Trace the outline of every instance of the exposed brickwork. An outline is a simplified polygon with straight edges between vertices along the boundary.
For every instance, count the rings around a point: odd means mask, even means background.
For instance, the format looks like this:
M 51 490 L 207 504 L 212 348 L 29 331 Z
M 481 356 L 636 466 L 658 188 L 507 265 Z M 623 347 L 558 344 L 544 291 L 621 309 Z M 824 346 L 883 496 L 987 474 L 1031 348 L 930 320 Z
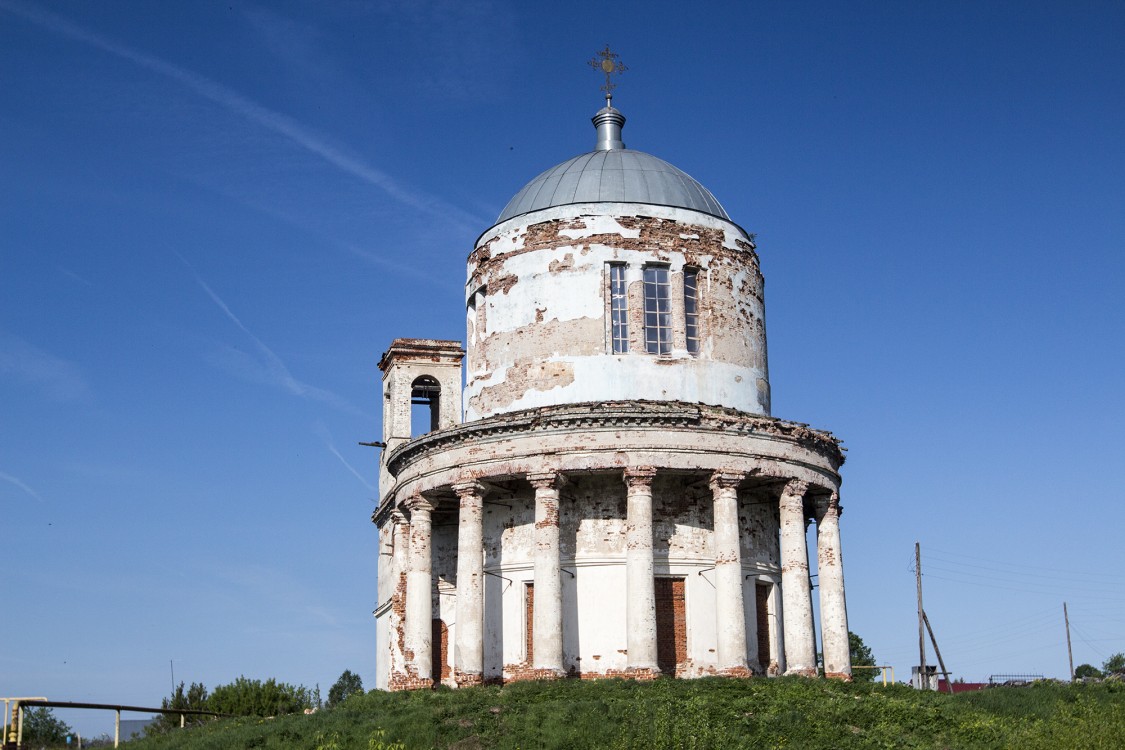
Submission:
M 853 678 L 851 674 L 845 673 L 830 672 L 826 674 L 827 678 L 831 679 L 835 679 L 847 682 L 852 682 Z
M 406 572 L 400 572 L 396 586 L 392 594 L 391 607 L 392 617 L 391 621 L 392 635 L 397 646 L 397 654 L 406 656 L 405 639 L 406 585 Z M 395 685 L 408 678 L 403 664 L 395 658 L 393 653 L 387 653 L 390 661 L 390 671 L 389 686 L 391 690 L 400 689 Z
M 404 690 L 409 690 L 432 689 L 434 686 L 433 680 L 429 678 L 410 677 L 404 676 L 399 679 L 392 679 L 389 689 L 393 691 Z
M 687 661 L 687 637 L 685 599 L 685 578 L 655 578 L 655 594 L 657 637 L 657 661 L 660 671 L 664 674 L 674 676 Z
M 667 251 L 674 249 L 687 255 L 689 265 L 700 266 L 702 257 L 710 257 L 719 252 L 732 256 L 739 266 L 749 265 L 761 279 L 756 251 L 744 241 L 737 252 L 724 247 L 724 234 L 722 230 L 693 224 L 689 225 L 669 219 L 646 216 L 617 216 L 616 221 L 625 230 L 637 230 L 638 236 L 629 238 L 621 233 L 588 235 L 579 239 L 569 236 L 567 230 L 586 229 L 584 217 L 557 219 L 530 225 L 522 232 L 522 246 L 494 256 L 494 247 L 502 242 L 501 236 L 493 237 L 473 251 L 468 260 L 470 267 L 476 269 L 468 285 L 472 288 L 484 283 L 493 269 L 502 268 L 502 261 L 521 254 L 563 246 L 581 249 L 601 245 L 652 252 L 655 260 L 668 262 Z
M 455 683 L 458 688 L 479 686 L 485 684 L 482 675 L 478 673 L 465 673 L 458 670 L 455 673 Z
M 447 625 L 441 620 L 434 618 L 432 622 L 432 665 L 431 674 L 435 683 L 444 681 L 451 676 L 451 668 L 449 662 L 449 633 Z

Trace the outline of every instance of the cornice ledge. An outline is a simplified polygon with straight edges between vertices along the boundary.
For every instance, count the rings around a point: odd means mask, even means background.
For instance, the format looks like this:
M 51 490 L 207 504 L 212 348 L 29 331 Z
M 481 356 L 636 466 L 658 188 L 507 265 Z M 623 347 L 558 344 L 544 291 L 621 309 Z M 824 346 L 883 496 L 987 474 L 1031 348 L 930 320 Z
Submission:
M 427 434 L 398 447 L 387 456 L 386 466 L 395 477 L 404 463 L 417 455 L 467 442 L 516 433 L 563 430 L 578 427 L 609 429 L 623 427 L 663 429 L 681 427 L 702 427 L 738 435 L 768 435 L 791 440 L 827 458 L 837 466 L 842 465 L 845 459 L 841 442 L 830 433 L 812 428 L 806 424 L 786 421 L 770 416 L 750 414 L 729 408 L 679 402 L 629 400 L 588 402 L 540 407 L 491 416 Z

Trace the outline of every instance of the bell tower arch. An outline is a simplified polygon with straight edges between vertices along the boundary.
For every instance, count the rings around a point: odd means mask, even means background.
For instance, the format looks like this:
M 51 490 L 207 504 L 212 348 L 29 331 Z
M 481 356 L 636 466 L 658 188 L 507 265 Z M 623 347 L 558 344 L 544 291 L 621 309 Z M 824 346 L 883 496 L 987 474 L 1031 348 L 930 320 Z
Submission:
M 379 362 L 382 373 L 384 458 L 400 445 L 427 432 L 451 427 L 462 422 L 462 361 L 465 353 L 459 341 L 400 338 L 394 340 Z M 381 483 L 389 478 L 385 469 L 381 474 Z M 412 421 L 421 427 L 412 432 Z

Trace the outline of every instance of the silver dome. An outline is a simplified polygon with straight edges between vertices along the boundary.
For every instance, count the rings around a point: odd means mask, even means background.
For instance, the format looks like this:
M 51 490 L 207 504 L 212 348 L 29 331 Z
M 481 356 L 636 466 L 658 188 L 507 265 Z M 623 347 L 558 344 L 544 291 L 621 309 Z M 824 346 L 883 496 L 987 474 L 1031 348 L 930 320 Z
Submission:
M 729 216 L 711 193 L 697 181 L 678 168 L 650 154 L 624 148 L 620 132 L 626 118 L 615 109 L 607 106 L 592 119 L 598 131 L 598 150 L 577 156 L 544 172 L 531 181 L 512 198 L 497 219 L 497 224 L 518 215 L 550 207 L 580 203 L 617 202 L 661 205 L 693 209 L 728 220 Z

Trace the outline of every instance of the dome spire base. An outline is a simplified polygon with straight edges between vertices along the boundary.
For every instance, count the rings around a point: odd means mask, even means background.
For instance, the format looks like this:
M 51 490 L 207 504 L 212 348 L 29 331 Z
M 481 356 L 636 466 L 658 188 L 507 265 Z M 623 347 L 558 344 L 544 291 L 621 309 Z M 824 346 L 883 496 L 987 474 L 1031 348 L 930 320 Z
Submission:
M 592 120 L 597 132 L 597 141 L 595 151 L 623 150 L 626 148 L 621 135 L 626 118 L 620 111 L 612 107 L 612 97 L 608 95 L 606 107 L 598 111 Z

